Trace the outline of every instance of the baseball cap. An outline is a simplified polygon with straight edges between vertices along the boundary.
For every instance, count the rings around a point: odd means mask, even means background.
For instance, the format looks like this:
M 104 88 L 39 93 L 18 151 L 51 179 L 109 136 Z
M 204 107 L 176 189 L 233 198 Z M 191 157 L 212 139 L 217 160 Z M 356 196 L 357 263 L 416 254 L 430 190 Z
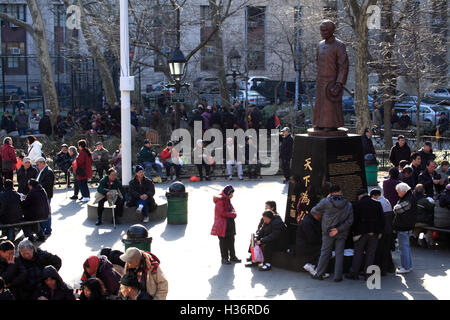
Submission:
M 128 263 L 135 261 L 141 258 L 141 254 L 140 250 L 134 247 L 129 247 L 125 252 L 125 253 L 120 256 L 120 259 L 125 262 Z
M 286 131 L 290 132 L 290 131 L 289 127 L 284 127 L 281 131 L 281 132 L 285 132 Z
M 142 166 L 138 165 L 137 165 L 135 169 L 135 173 L 139 173 L 137 172 L 144 170 L 144 168 Z

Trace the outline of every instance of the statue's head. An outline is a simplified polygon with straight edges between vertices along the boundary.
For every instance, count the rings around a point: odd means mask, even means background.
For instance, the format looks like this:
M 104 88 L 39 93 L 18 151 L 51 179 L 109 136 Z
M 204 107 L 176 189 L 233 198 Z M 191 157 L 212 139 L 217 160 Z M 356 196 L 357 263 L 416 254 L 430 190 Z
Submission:
M 320 25 L 320 31 L 322 38 L 326 40 L 327 39 L 333 36 L 335 29 L 335 24 L 330 20 L 324 20 Z

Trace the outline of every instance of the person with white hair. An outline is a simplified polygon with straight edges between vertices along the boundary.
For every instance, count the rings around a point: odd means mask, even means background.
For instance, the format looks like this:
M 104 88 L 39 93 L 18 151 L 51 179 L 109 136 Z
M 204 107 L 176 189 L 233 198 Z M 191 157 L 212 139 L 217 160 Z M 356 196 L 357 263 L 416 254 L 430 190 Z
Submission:
M 402 274 L 409 273 L 412 269 L 412 263 L 410 247 L 410 240 L 409 238 L 415 225 L 417 213 L 417 205 L 416 200 L 408 184 L 402 182 L 396 185 L 395 189 L 398 193 L 399 199 L 393 210 L 394 214 L 393 225 L 394 230 L 397 232 L 397 236 L 401 260 L 401 267 L 397 268 L 397 273 Z

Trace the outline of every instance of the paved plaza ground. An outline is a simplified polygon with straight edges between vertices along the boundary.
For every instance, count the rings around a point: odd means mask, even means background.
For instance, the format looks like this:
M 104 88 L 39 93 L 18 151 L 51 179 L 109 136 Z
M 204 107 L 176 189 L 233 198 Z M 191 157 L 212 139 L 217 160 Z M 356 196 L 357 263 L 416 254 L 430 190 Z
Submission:
M 338 284 L 329 279 L 322 281 L 312 280 L 308 273 L 298 273 L 276 268 L 269 272 L 261 272 L 255 269 L 245 268 L 244 263 L 229 265 L 221 265 L 218 238 L 210 235 L 214 217 L 213 195 L 218 194 L 229 181 L 220 179 L 210 182 L 185 183 L 189 193 L 188 216 L 188 225 L 168 225 L 167 220 L 152 222 L 146 224 L 153 239 L 152 252 L 161 259 L 161 267 L 169 281 L 169 291 L 167 299 L 299 299 L 450 299 L 450 251 L 444 249 L 432 250 L 412 248 L 414 272 L 403 276 L 390 275 L 382 277 L 380 290 L 368 290 L 364 281 L 345 280 Z M 60 256 L 63 262 L 60 272 L 63 278 L 71 285 L 78 283 L 82 273 L 82 264 L 89 255 L 97 255 L 102 247 L 125 250 L 121 239 L 131 224 L 121 224 L 115 230 L 108 220 L 103 226 L 95 227 L 95 221 L 87 221 L 87 205 L 72 201 L 66 197 L 65 190 L 56 190 L 52 203 L 52 236 L 40 247 Z M 237 212 L 236 224 L 237 228 L 236 249 L 238 257 L 245 261 L 250 235 L 255 230 L 267 200 L 275 200 L 283 217 L 285 209 L 288 186 L 281 183 L 281 177 L 271 177 L 253 181 L 230 181 L 236 190 L 232 202 Z M 164 196 L 169 184 L 157 184 L 157 196 Z M 398 265 L 400 256 L 395 251 L 394 262 Z M 91 189 L 91 199 L 96 189 Z

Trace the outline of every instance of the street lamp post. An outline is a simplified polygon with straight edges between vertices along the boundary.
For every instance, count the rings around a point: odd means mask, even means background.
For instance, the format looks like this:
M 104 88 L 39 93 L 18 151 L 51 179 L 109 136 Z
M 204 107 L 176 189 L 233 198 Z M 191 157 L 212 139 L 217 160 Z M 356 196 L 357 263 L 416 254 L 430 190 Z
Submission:
M 227 74 L 227 76 L 232 76 L 233 80 L 233 95 L 235 100 L 236 100 L 237 94 L 237 86 L 236 79 L 237 81 L 237 76 L 241 76 L 241 74 L 239 71 L 240 66 L 241 62 L 241 57 L 238 51 L 237 51 L 234 46 L 230 51 L 227 58 L 228 62 L 228 66 L 232 73 L 231 74 Z
M 128 13 L 128 0 L 120 0 L 120 59 L 121 75 L 120 80 L 121 102 L 121 137 L 122 147 L 121 151 L 122 161 L 122 182 L 123 186 L 128 186 L 131 176 L 132 170 L 131 166 L 132 162 L 131 153 L 131 126 L 130 103 L 130 92 L 134 90 L 134 77 L 129 75 L 129 36 Z
M 184 55 L 181 50 L 177 47 L 173 51 L 171 56 L 168 61 L 171 76 L 175 82 L 174 86 L 175 88 L 176 93 L 180 93 L 180 88 L 186 84 L 181 84 L 181 81 L 185 71 L 187 65 L 187 61 Z

